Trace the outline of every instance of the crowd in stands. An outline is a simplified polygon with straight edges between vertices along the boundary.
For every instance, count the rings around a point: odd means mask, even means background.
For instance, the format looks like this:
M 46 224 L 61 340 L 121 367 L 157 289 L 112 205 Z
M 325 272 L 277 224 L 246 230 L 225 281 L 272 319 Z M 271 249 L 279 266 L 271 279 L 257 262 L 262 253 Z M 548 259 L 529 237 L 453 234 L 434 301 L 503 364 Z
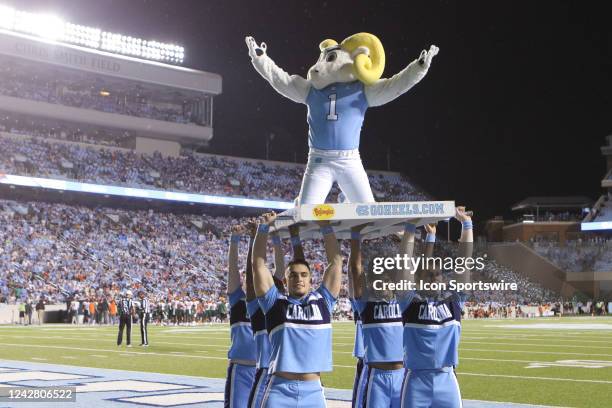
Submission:
M 80 302 L 100 302 L 116 298 L 122 289 L 130 287 L 136 291 L 144 287 L 154 304 L 178 302 L 198 301 L 206 303 L 224 298 L 228 247 L 226 239 L 232 224 L 241 221 L 222 217 L 197 216 L 199 224 L 192 222 L 193 216 L 149 211 L 131 211 L 116 209 L 101 209 L 35 202 L 23 203 L 0 200 L 0 302 L 13 303 L 18 300 L 45 298 L 48 304 L 76 300 Z M 315 280 L 320 281 L 325 257 L 320 241 L 303 241 Z M 246 239 L 242 249 L 246 255 Z M 240 267 L 244 267 L 243 256 Z
M 109 217 L 106 211 L 55 204 L 29 203 L 26 207 L 13 202 L 2 202 L 3 210 L 0 216 L 0 240 L 3 244 L 0 253 L 2 281 L 0 288 L 3 296 L 25 298 L 35 294 L 54 302 L 65 300 L 76 293 L 84 298 L 107 296 L 115 297 L 120 289 L 129 286 L 144 286 L 156 293 L 162 290 L 167 295 L 217 299 L 224 288 L 224 258 L 226 250 L 223 240 L 213 239 L 215 230 L 200 231 L 188 222 L 188 218 L 169 214 L 154 214 L 147 211 L 128 211 L 112 210 L 114 217 Z M 207 223 L 212 226 L 227 222 L 211 218 Z
M 8 96 L 55 104 L 59 104 L 78 108 L 91 109 L 106 112 L 180 123 L 191 123 L 192 113 L 187 104 L 185 107 L 166 103 L 156 102 L 148 100 L 136 91 L 125 93 L 118 89 L 109 92 L 107 88 L 97 80 L 88 78 L 79 80 L 59 71 L 51 79 L 31 73 L 10 62 L 0 63 L 0 95 Z
M 98 128 L 86 130 L 77 124 L 72 124 L 56 122 L 2 112 L 0 112 L 0 132 L 5 132 L 17 135 L 33 136 L 48 139 L 53 139 L 65 141 L 91 144 L 104 146 L 121 147 L 128 147 L 129 141 L 134 140 L 134 135 L 130 132 L 126 130 L 117 130 L 109 128 Z
M 608 272 L 612 271 L 612 240 L 599 237 L 595 237 L 591 239 L 582 239 L 566 241 L 564 245 L 554 241 L 540 240 L 533 242 L 533 249 L 540 255 L 547 258 L 556 265 L 562 269 L 569 272 Z
M 3 153 L 0 157 L 0 173 L 69 179 L 92 183 L 192 192 L 218 195 L 293 201 L 300 189 L 304 166 L 298 165 L 286 165 L 233 159 L 229 157 L 186 153 L 178 157 L 164 157 L 157 153 L 152 155 L 138 154 L 132 150 L 91 147 L 68 143 L 62 143 L 40 138 L 20 138 L 0 137 L 0 148 Z M 371 185 L 378 201 L 412 201 L 428 199 L 426 195 L 404 177 L 393 173 L 369 175 Z M 339 191 L 335 188 L 329 199 L 335 200 Z
M 499 264 L 494 260 L 488 260 L 485 264 L 485 268 L 481 271 L 475 271 L 471 280 L 481 280 L 489 282 L 515 282 L 520 289 L 519 291 L 489 291 L 479 290 L 472 293 L 474 302 L 479 303 L 486 303 L 500 305 L 511 303 L 521 305 L 551 303 L 558 300 L 558 295 L 551 291 L 546 289 L 522 275 L 505 266 Z
M 0 303 L 37 302 L 41 297 L 48 303 L 66 303 L 69 320 L 78 323 L 112 323 L 112 303 L 126 287 L 137 293 L 140 289 L 145 290 L 155 308 L 159 322 L 167 324 L 187 324 L 224 320 L 226 282 L 229 227 L 235 223 L 245 221 L 222 217 L 184 215 L 148 210 L 130 210 L 73 206 L 38 202 L 0 201 Z M 480 279 L 491 281 L 518 282 L 518 292 L 469 292 L 471 304 L 482 307 L 529 306 L 559 302 L 558 297 L 509 269 L 488 261 Z M 313 272 L 314 284 L 320 283 L 326 260 L 320 240 L 303 240 L 304 250 Z M 351 314 L 345 273 L 336 318 L 346 318 Z M 374 249 L 381 245 L 396 246 L 397 242 L 371 240 L 366 246 Z M 342 250 L 346 260 L 349 250 L 349 240 L 342 240 Z M 283 242 L 287 262 L 292 252 L 289 243 Z M 241 254 L 246 255 L 246 238 L 241 245 Z M 244 255 L 239 266 L 244 270 Z M 438 244 L 444 252 L 444 243 Z

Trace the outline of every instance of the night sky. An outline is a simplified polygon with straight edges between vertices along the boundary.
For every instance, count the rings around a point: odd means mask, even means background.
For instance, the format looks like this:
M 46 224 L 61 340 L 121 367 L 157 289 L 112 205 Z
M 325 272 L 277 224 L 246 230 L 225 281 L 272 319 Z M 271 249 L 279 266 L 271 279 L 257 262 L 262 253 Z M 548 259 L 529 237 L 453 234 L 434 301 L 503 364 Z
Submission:
M 269 55 L 286 71 L 303 76 L 318 57 L 318 43 L 327 37 L 339 41 L 360 30 L 377 34 L 385 47 L 387 63 L 383 77 L 397 73 L 433 43 L 441 49 L 424 81 L 391 104 L 368 110 L 361 136 L 361 154 L 367 168 L 387 169 L 387 150 L 391 150 L 391 169 L 405 172 L 412 180 L 438 199 L 454 199 L 475 210 L 481 220 L 497 214 L 508 214 L 510 205 L 530 195 L 586 195 L 596 200 L 601 193 L 600 182 L 606 168 L 599 149 L 606 135 L 612 133 L 612 32 L 605 2 L 521 1 L 517 2 L 459 1 L 286 1 L 128 0 L 6 0 L 0 2 L 24 10 L 53 12 L 68 21 L 139 37 L 179 43 L 186 48 L 186 66 L 218 73 L 223 77 L 223 94 L 215 100 L 214 139 L 208 152 L 265 158 L 265 137 L 274 133 L 270 159 L 305 162 L 307 149 L 306 107 L 279 96 L 252 68 L 244 40 L 245 34 L 267 43 Z

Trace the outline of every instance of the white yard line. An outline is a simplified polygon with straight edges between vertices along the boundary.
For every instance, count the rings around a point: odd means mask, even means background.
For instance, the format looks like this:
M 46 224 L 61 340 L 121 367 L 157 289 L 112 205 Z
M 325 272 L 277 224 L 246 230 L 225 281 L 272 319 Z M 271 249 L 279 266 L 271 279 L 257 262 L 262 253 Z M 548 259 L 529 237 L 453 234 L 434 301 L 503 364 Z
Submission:
M 600 343 L 611 344 L 610 340 L 586 340 L 582 338 L 585 336 L 580 336 L 575 339 L 561 339 L 555 338 L 559 336 L 524 335 L 492 336 L 485 335 L 479 336 L 471 336 L 464 333 L 461 337 L 462 341 L 464 339 L 514 339 L 539 340 L 536 338 L 543 337 L 546 339 L 554 338 L 554 342 L 563 342 L 586 343 Z
M 168 353 L 150 352 L 135 352 L 137 351 L 130 352 L 122 350 L 114 350 L 104 349 L 88 348 L 64 346 L 36 345 L 28 344 L 6 343 L 0 343 L 2 346 L 25 347 L 34 348 L 53 349 L 85 351 L 118 353 L 134 356 L 134 355 L 151 356 L 153 355 L 165 357 L 183 357 L 204 359 L 227 360 L 227 357 L 202 356 L 198 355 L 186 354 L 180 355 Z
M 53 339 L 66 340 L 89 341 L 95 341 L 99 342 L 101 340 L 94 338 L 71 337 L 57 336 L 45 336 L 47 337 L 39 336 L 28 336 L 28 338 L 35 339 Z M 211 344 L 192 343 L 172 342 L 155 341 L 156 344 L 180 345 L 184 346 L 209 347 L 217 347 L 220 345 L 218 344 L 209 345 Z M 23 336 L 5 335 L 0 335 L 0 338 L 10 338 L 23 339 Z
M 607 384 L 612 384 L 612 381 L 602 380 L 571 379 L 570 378 L 554 377 L 525 376 L 517 375 L 486 374 L 482 373 L 478 373 L 462 372 L 459 371 L 455 374 L 460 375 L 470 376 L 493 377 L 504 378 L 537 380 L 548 381 L 556 381 L 577 382 L 584 383 Z
M 596 346 L 574 345 L 562 345 L 552 344 L 532 343 L 528 343 L 516 342 L 512 343 L 492 342 L 467 341 L 466 341 L 462 340 L 461 343 L 464 344 L 468 343 L 471 344 L 485 344 L 500 345 L 523 346 L 551 347 L 581 348 L 594 349 L 612 349 L 612 346 Z
M 586 335 L 590 337 L 595 337 L 608 338 L 610 334 L 606 331 L 605 333 L 598 333 L 598 331 L 578 332 L 565 331 L 561 330 L 540 329 L 536 330 L 532 329 L 522 329 L 527 332 L 522 332 L 521 329 L 504 330 L 498 329 L 477 330 L 467 329 L 462 325 L 462 334 L 473 334 L 477 333 L 488 334 L 500 334 L 512 336 L 533 336 L 557 338 L 561 332 L 564 337 L 575 337 L 580 338 Z
M 467 351 L 488 352 L 511 353 L 537 354 L 569 355 L 588 356 L 611 357 L 611 354 L 606 354 L 584 353 L 563 352 L 549 351 L 538 351 L 516 350 L 511 350 L 489 349 L 476 349 L 459 347 L 459 351 Z M 539 346 L 542 347 L 542 345 Z
M 528 360 L 510 359 L 488 358 L 466 357 L 461 356 L 459 360 L 461 361 L 464 360 L 486 361 L 499 362 L 522 363 L 527 363 L 546 364 L 555 363 L 558 361 L 548 361 Z M 578 367 L 567 367 L 573 369 Z M 608 361 L 607 359 L 603 361 Z M 608 360 L 611 361 L 612 363 L 612 360 Z M 589 360 L 584 360 L 587 361 Z

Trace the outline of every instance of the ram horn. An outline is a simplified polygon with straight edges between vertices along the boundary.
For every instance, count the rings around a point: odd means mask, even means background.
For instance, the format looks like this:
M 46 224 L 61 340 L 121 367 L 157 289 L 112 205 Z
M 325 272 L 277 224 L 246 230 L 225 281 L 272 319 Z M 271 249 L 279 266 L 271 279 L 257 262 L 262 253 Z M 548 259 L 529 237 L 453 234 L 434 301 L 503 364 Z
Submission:
M 362 82 L 367 85 L 371 85 L 380 79 L 384 70 L 385 62 L 385 56 L 384 49 L 380 40 L 375 35 L 367 33 L 357 33 L 349 37 L 342 41 L 341 48 L 349 52 L 354 58 L 354 63 L 353 67 L 355 76 Z
M 319 48 L 321 52 L 325 50 L 326 48 L 337 45 L 338 44 L 337 41 L 336 41 L 332 39 L 325 39 L 319 44 Z

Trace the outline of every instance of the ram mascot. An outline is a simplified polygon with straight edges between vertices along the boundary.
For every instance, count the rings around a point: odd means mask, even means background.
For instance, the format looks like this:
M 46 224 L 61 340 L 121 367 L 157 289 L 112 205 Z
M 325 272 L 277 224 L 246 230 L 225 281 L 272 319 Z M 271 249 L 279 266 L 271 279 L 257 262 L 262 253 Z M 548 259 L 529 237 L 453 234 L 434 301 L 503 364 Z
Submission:
M 322 204 L 336 181 L 348 202 L 362 203 L 375 201 L 359 153 L 360 132 L 367 108 L 384 105 L 402 95 L 422 79 L 427 73 L 433 58 L 440 50 L 434 45 L 420 53 L 420 57 L 391 78 L 381 78 L 385 64 L 385 54 L 381 41 L 374 35 L 367 33 L 357 33 L 338 43 L 330 38 L 320 42 L 320 57 L 308 71 L 306 79 L 298 75 L 291 75 L 279 68 L 267 54 L 267 47 L 265 43 L 258 45 L 254 38 L 249 36 L 245 38 L 253 65 L 258 73 L 266 79 L 277 92 L 293 101 L 307 105 L 307 120 L 309 127 L 309 150 L 308 161 L 298 198 L 298 204 Z

